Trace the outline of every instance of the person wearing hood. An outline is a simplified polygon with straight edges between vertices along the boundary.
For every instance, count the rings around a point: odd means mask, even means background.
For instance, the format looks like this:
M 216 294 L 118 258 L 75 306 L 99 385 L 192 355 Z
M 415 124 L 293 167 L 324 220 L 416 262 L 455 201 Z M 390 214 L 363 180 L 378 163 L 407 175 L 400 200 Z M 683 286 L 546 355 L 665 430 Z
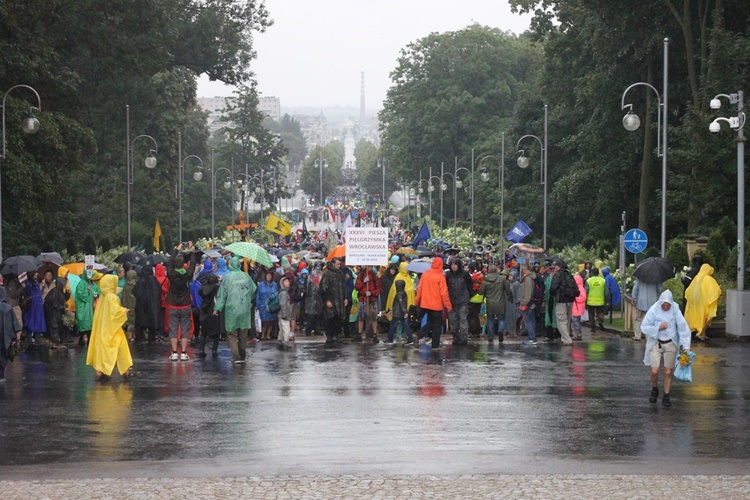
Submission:
M 662 405 L 666 407 L 672 406 L 669 395 L 671 387 L 673 370 L 676 365 L 678 346 L 682 347 L 684 351 L 689 351 L 691 347 L 691 332 L 687 322 L 674 301 L 670 290 L 665 290 L 654 305 L 647 312 L 641 326 L 643 333 L 646 337 L 647 341 L 644 358 L 644 364 L 650 366 L 651 392 L 649 399 L 650 403 L 656 403 L 659 395 L 658 380 L 660 366 L 664 366 L 664 380 Z
M 126 282 L 121 293 L 121 303 L 128 311 L 126 324 L 124 326 L 128 340 L 131 341 L 136 340 L 135 335 L 136 331 L 135 327 L 136 305 L 136 298 L 133 292 L 138 280 L 137 274 L 135 270 L 131 269 L 126 272 L 125 276 Z M 140 336 L 136 339 L 140 342 L 143 340 Z
M 521 265 L 520 299 L 518 308 L 522 316 L 529 338 L 523 343 L 526 345 L 537 345 L 536 332 L 536 325 L 534 306 L 532 300 L 534 289 L 534 283 L 536 279 L 536 273 L 532 271 L 528 264 Z
M 216 266 L 215 273 L 219 280 L 222 281 L 224 277 L 228 274 L 229 270 L 228 269 L 226 260 L 222 256 L 216 260 Z
M 199 345 L 199 357 L 203 358 L 206 357 L 206 345 L 208 337 L 212 339 L 212 354 L 215 359 L 218 357 L 218 350 L 220 338 L 220 315 L 214 315 L 215 305 L 215 300 L 219 290 L 220 284 L 218 277 L 212 273 L 208 273 L 198 277 L 197 281 L 201 286 L 198 292 L 201 299 L 201 304 L 199 310 L 199 318 L 201 326 Z
M 359 318 L 358 332 L 354 339 L 361 341 L 367 330 L 368 322 L 372 328 L 372 337 L 374 342 L 378 344 L 378 339 L 377 335 L 378 331 L 377 321 L 378 307 L 378 299 L 381 293 L 381 283 L 375 270 L 370 267 L 365 267 L 358 275 L 355 284 L 355 288 L 357 292 L 360 304 L 359 309 Z
M 312 272 L 307 278 L 306 283 L 304 307 L 306 320 L 305 325 L 305 336 L 309 336 L 320 331 L 319 321 L 322 310 L 321 308 L 320 289 L 319 287 L 321 278 L 319 264 L 315 264 L 312 268 Z
M 506 276 L 511 292 L 506 298 L 505 331 L 507 333 L 512 337 L 517 337 L 517 324 L 519 317 L 518 307 L 520 298 L 520 285 L 517 278 L 518 274 L 516 270 L 509 271 L 505 270 L 501 273 Z
M 246 351 L 248 330 L 252 322 L 251 308 L 256 291 L 256 286 L 248 274 L 241 270 L 239 257 L 234 256 L 229 263 L 229 273 L 224 277 L 215 299 L 213 315 L 218 316 L 223 310 L 226 329 L 234 364 L 246 363 Z
M 154 345 L 156 340 L 157 335 L 161 338 L 163 330 L 163 311 L 161 305 L 161 285 L 154 274 L 154 268 L 148 264 L 142 270 L 141 276 L 137 281 L 133 289 L 133 294 L 135 298 L 135 318 L 136 338 L 141 339 L 144 337 L 143 330 L 148 329 L 148 345 Z
M 266 304 L 269 297 L 279 291 L 278 285 L 274 280 L 274 271 L 269 269 L 265 272 L 263 280 L 257 288 L 256 306 L 261 322 L 261 340 L 269 340 L 275 323 L 277 322 L 277 313 L 268 311 Z
M 426 271 L 423 275 L 420 281 L 415 300 L 415 305 L 426 312 L 428 316 L 425 337 L 431 336 L 433 349 L 440 347 L 440 339 L 443 327 L 443 308 L 449 312 L 452 308 L 447 285 L 446 279 L 443 273 L 443 259 L 439 257 L 435 257 L 432 261 L 430 270 Z
M 37 347 L 36 340 L 38 334 L 44 333 L 47 329 L 45 320 L 44 305 L 41 288 L 38 279 L 38 273 L 33 273 L 33 277 L 30 277 L 23 282 L 26 298 L 24 302 L 28 304 L 27 308 L 24 310 L 23 319 L 23 328 L 27 333 L 27 338 L 28 348 L 33 350 Z
M 401 323 L 403 333 L 405 333 L 407 338 L 405 346 L 413 345 L 413 338 L 408 318 L 408 304 L 409 300 L 406 290 L 406 282 L 402 279 L 394 281 L 394 287 L 396 291 L 393 301 L 392 308 L 392 318 L 390 322 L 387 343 L 393 343 L 396 326 Z
M 80 275 L 81 279 L 74 290 L 74 298 L 76 306 L 76 318 L 79 335 L 79 345 L 87 345 L 89 341 L 89 336 L 93 325 L 94 303 L 101 293 L 98 285 L 90 280 L 86 270 Z
M 399 271 L 399 263 L 389 263 L 380 277 L 381 288 L 380 307 L 381 312 L 389 310 L 387 306 L 387 302 L 390 297 L 391 289 L 395 278 Z
M 47 293 L 44 302 L 45 321 L 47 326 L 47 334 L 52 344 L 52 349 L 65 349 L 64 343 L 66 340 L 64 337 L 66 331 L 63 324 L 62 320 L 67 310 L 67 301 L 70 295 L 65 289 L 68 281 L 64 278 L 57 278 L 55 286 Z
M 604 267 L 602 270 L 602 276 L 605 280 L 605 285 L 607 289 L 609 298 L 608 309 L 612 310 L 618 306 L 619 306 L 622 300 L 622 295 L 621 290 L 617 281 L 612 275 L 609 267 Z
M 579 291 L 579 295 L 576 297 L 571 309 L 572 325 L 573 340 L 582 340 L 582 333 L 581 320 L 586 308 L 586 292 L 583 278 L 584 274 L 582 271 L 574 275 L 574 279 Z
M 201 331 L 200 310 L 202 302 L 200 291 L 205 281 L 206 276 L 213 274 L 213 263 L 210 259 L 206 259 L 201 267 L 200 271 L 196 273 L 194 279 L 190 284 L 191 306 L 195 335 L 198 337 Z M 204 281 L 199 281 L 201 277 Z
M 697 338 L 704 341 L 707 340 L 706 331 L 712 320 L 717 314 L 717 309 L 718 301 L 722 294 L 722 290 L 713 276 L 714 268 L 708 264 L 703 264 L 698 273 L 685 291 L 685 297 L 687 301 L 684 316 L 691 331 L 697 332 Z
M 685 275 L 681 280 L 683 287 L 683 298 L 681 311 L 682 309 L 683 313 L 686 309 L 687 299 L 685 293 L 692 282 L 699 272 L 704 262 L 703 256 L 700 254 L 694 254 L 691 260 L 691 266 Z
M 485 277 L 480 288 L 479 293 L 485 296 L 486 300 L 487 328 L 487 337 L 490 344 L 494 343 L 494 335 L 498 334 L 498 342 L 502 343 L 504 339 L 503 336 L 505 329 L 505 314 L 506 300 L 512 293 L 508 282 L 505 276 L 498 273 L 498 267 L 494 264 L 489 266 L 488 273 Z
M 347 307 L 350 301 L 347 295 L 347 285 L 345 276 L 341 272 L 341 262 L 337 257 L 328 262 L 326 271 L 321 278 L 320 287 L 321 300 L 326 333 L 326 345 L 332 345 L 337 339 L 341 331 L 342 326 L 346 320 Z
M 449 269 L 445 275 L 446 282 L 452 307 L 448 317 L 449 321 L 449 330 L 453 337 L 453 343 L 456 345 L 464 345 L 468 344 L 468 334 L 469 330 L 468 317 L 469 303 L 472 295 L 474 295 L 473 285 L 470 274 L 464 269 L 460 258 L 454 257 L 450 263 Z
M 10 358 L 9 356 L 10 348 L 13 343 L 19 342 L 17 336 L 21 329 L 21 326 L 13 309 L 6 301 L 6 295 L 4 287 L 0 287 L 0 385 L 5 381 L 5 371 L 8 361 L 12 361 L 12 353 Z
M 562 345 L 567 346 L 572 345 L 571 329 L 572 309 L 573 304 L 580 293 L 578 286 L 569 271 L 567 263 L 563 259 L 558 259 L 553 262 L 554 270 L 554 274 L 549 288 L 550 295 L 554 295 L 555 308 L 554 310 L 557 328 L 560 333 L 560 341 Z
M 96 373 L 96 380 L 101 380 L 105 377 L 110 377 L 116 365 L 120 374 L 127 379 L 136 375 L 132 369 L 133 361 L 122 326 L 127 320 L 127 309 L 122 306 L 116 292 L 118 278 L 114 275 L 109 274 L 102 277 L 99 284 L 102 293 L 94 313 L 90 342 L 87 354 L 86 364 L 93 367 Z
M 159 262 L 154 268 L 154 274 L 161 287 L 161 303 L 163 323 L 163 327 L 162 329 L 165 335 L 168 335 L 169 327 L 168 315 L 169 311 L 167 307 L 166 299 L 169 289 L 169 280 L 166 275 L 166 269 L 164 265 Z

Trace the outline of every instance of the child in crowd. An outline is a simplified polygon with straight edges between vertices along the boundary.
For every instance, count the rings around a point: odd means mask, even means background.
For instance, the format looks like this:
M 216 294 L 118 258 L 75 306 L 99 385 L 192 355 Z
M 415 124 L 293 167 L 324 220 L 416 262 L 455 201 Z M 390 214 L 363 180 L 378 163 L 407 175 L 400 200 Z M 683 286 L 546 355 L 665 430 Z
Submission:
M 393 303 L 392 314 L 387 341 L 389 343 L 393 343 L 396 325 L 400 323 L 403 331 L 407 337 L 406 345 L 412 345 L 413 341 L 412 334 L 408 319 L 407 296 L 405 289 L 405 281 L 399 280 L 394 283 L 396 290 L 395 297 Z

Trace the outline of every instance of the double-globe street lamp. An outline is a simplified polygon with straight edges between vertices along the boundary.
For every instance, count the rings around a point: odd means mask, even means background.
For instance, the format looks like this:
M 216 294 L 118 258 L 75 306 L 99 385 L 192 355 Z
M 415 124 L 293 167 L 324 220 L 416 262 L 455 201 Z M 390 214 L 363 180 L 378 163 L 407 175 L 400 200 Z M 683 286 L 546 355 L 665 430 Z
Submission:
M 713 120 L 709 127 L 710 132 L 717 133 L 721 130 L 721 122 L 726 122 L 732 129 L 737 131 L 737 186 L 738 192 L 737 201 L 737 290 L 727 290 L 727 321 L 726 328 L 727 332 L 736 335 L 746 335 L 750 334 L 745 327 L 747 320 L 743 321 L 750 306 L 750 293 L 744 292 L 744 277 L 745 269 L 744 258 L 745 236 L 745 215 L 744 211 L 745 199 L 745 168 L 744 164 L 745 148 L 744 126 L 746 122 L 746 115 L 744 111 L 744 95 L 742 90 L 732 94 L 718 94 L 710 102 L 711 109 L 716 110 L 721 108 L 721 98 L 726 98 L 730 104 L 735 104 L 737 109 L 737 117 L 719 117 Z
M 0 160 L 6 159 L 6 123 L 5 119 L 6 105 L 6 100 L 9 93 L 15 89 L 20 88 L 25 88 L 31 90 L 37 98 L 37 107 L 31 106 L 29 109 L 29 116 L 24 119 L 22 123 L 22 130 L 28 134 L 34 134 L 39 130 L 40 124 L 33 114 L 33 110 L 41 111 L 41 101 L 39 95 L 33 87 L 24 84 L 20 84 L 12 87 L 4 94 L 2 102 L 2 153 Z M 0 167 L 0 263 L 3 259 L 2 219 L 1 171 Z
M 141 138 L 146 138 L 152 141 L 154 148 L 149 150 L 149 155 L 144 159 L 144 164 L 147 169 L 152 169 L 156 167 L 157 161 L 153 154 L 158 152 L 158 146 L 156 141 L 152 136 L 145 134 L 138 135 L 131 142 L 130 135 L 129 105 L 126 105 L 126 143 L 127 147 L 126 156 L 127 184 L 127 242 L 128 250 L 132 249 L 131 240 L 131 187 L 134 183 L 134 164 L 133 157 L 135 143 Z
M 223 185 L 225 189 L 229 189 L 231 186 L 232 171 L 225 167 L 215 168 L 214 153 L 212 149 L 211 154 L 211 172 L 212 176 L 211 195 L 211 234 L 212 242 L 215 238 L 215 211 L 216 189 L 216 184 L 217 174 L 223 170 L 231 177 L 226 179 Z M 232 203 L 232 223 L 234 223 L 234 208 Z
M 541 172 L 541 184 L 543 184 L 543 248 L 547 249 L 547 174 L 548 170 L 547 143 L 548 115 L 548 105 L 544 105 L 544 133 L 543 140 L 537 136 L 528 134 L 521 137 L 518 141 L 516 147 L 516 151 L 520 156 L 517 161 L 518 166 L 523 169 L 527 168 L 529 164 L 529 158 L 525 156 L 525 151 L 520 149 L 520 145 L 523 140 L 527 138 L 532 138 L 538 141 L 540 145 L 542 153 Z
M 198 160 L 200 164 L 197 171 L 192 174 L 195 181 L 200 181 L 203 175 L 202 173 L 203 161 L 198 155 L 189 155 L 182 159 L 182 155 L 181 132 L 178 132 L 178 157 L 179 165 L 178 172 L 178 232 L 179 242 L 183 243 L 182 236 L 182 196 L 184 192 L 184 170 L 185 164 L 189 159 L 193 158 Z
M 657 98 L 659 112 L 657 116 L 658 121 L 657 134 L 657 153 L 662 159 L 662 186 L 661 221 L 661 256 L 666 257 L 666 206 L 667 184 L 667 128 L 668 106 L 668 57 L 669 39 L 664 37 L 663 64 L 663 91 L 661 96 L 657 89 L 647 82 L 637 82 L 626 88 L 621 99 L 621 110 L 628 109 L 628 113 L 623 117 L 622 124 L 627 131 L 636 131 L 640 125 L 640 118 L 632 110 L 632 104 L 625 104 L 625 97 L 629 90 L 638 86 L 644 86 L 653 90 Z
M 501 250 L 500 254 L 504 256 L 504 240 L 505 236 L 504 229 L 504 173 L 505 141 L 505 134 L 503 131 L 502 136 L 502 147 L 500 157 L 489 155 L 482 157 L 478 162 L 480 173 L 480 177 L 483 182 L 488 182 L 490 179 L 490 175 L 486 168 L 482 167 L 484 160 L 493 159 L 498 161 L 499 190 L 501 198 L 501 202 L 500 206 L 501 210 L 500 217 L 500 232 Z
M 434 178 L 439 181 L 439 186 L 443 187 L 442 186 L 442 181 L 440 177 L 432 175 L 432 167 L 429 168 L 429 177 L 427 180 L 428 184 L 429 204 L 429 209 L 430 219 L 432 216 L 432 194 L 435 189 L 435 187 L 432 182 Z M 441 215 L 440 222 L 442 228 L 442 203 L 441 206 Z M 442 170 L 442 163 L 441 168 Z M 442 193 L 441 198 L 442 200 Z

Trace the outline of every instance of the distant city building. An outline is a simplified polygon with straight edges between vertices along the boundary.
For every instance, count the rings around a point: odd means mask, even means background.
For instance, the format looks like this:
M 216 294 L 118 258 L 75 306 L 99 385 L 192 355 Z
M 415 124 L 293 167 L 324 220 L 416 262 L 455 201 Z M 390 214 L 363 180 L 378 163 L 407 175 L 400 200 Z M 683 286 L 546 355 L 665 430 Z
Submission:
M 236 103 L 236 97 L 218 97 L 198 97 L 197 102 L 201 109 L 208 112 L 207 124 L 210 135 L 222 128 L 233 126 L 230 122 L 221 120 L 228 103 L 232 105 Z M 281 120 L 281 113 L 280 98 L 276 97 L 259 97 L 259 110 L 277 122 Z

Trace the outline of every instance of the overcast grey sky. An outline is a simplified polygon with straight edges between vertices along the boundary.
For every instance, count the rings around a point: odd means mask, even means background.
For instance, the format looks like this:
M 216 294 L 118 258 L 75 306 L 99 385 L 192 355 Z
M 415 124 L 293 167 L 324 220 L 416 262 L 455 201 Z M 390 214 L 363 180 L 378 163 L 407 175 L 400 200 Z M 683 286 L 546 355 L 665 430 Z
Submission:
M 252 65 L 261 95 L 280 97 L 282 107 L 297 107 L 360 106 L 360 73 L 365 72 L 366 106 L 368 110 L 379 110 L 391 84 L 389 74 L 394 69 L 401 49 L 408 44 L 432 33 L 459 30 L 475 22 L 520 34 L 528 28 L 530 15 L 512 15 L 507 0 L 266 0 L 266 5 L 275 23 L 265 33 L 256 35 L 255 44 L 258 56 Z M 228 96 L 235 89 L 201 76 L 198 88 L 198 97 Z

